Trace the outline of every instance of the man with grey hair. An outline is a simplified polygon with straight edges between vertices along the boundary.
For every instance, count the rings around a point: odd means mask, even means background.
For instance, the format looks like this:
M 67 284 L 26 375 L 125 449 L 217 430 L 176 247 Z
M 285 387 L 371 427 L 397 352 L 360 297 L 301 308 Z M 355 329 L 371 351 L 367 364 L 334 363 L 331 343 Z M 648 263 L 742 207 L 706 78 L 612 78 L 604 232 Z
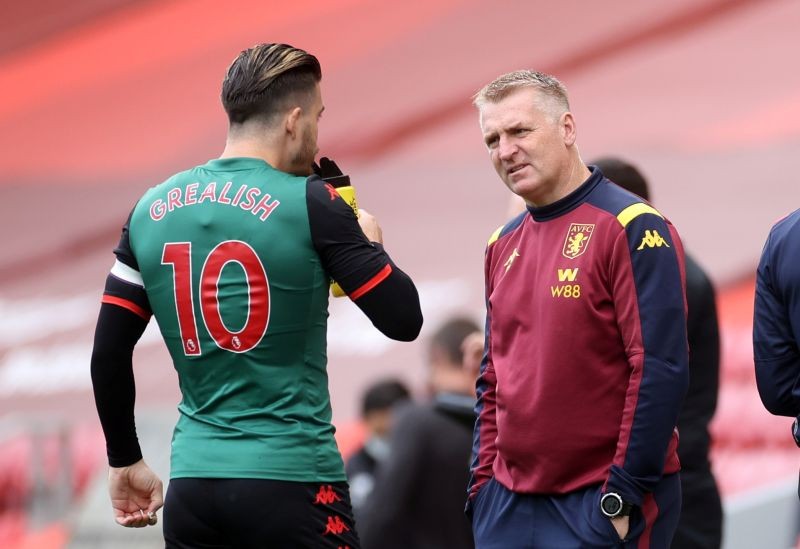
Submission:
M 553 76 L 526 70 L 503 75 L 482 89 L 475 97 L 482 133 L 494 168 L 507 187 L 526 202 L 526 210 L 499 229 L 490 237 L 485 258 L 487 316 L 484 355 L 477 384 L 478 399 L 467 513 L 472 517 L 476 548 L 669 547 L 680 513 L 676 420 L 688 383 L 688 366 L 683 249 L 677 231 L 663 215 L 637 196 L 610 183 L 598 169 L 585 166 L 576 146 L 577 129 L 564 86 Z

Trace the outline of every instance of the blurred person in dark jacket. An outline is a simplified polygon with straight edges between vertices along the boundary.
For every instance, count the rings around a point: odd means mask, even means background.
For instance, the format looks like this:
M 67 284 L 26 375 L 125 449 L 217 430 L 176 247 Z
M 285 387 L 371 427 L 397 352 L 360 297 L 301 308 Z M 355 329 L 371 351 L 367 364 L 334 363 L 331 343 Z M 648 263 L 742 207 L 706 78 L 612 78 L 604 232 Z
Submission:
M 678 450 L 681 467 L 682 509 L 679 524 L 672 543 L 674 549 L 718 549 L 721 544 L 723 516 L 720 497 L 709 459 L 710 441 L 709 424 L 716 410 L 719 382 L 720 342 L 714 288 L 708 276 L 692 257 L 686 252 L 686 290 L 688 306 L 687 329 L 690 353 L 689 358 L 690 384 L 678 421 L 680 439 Z M 649 201 L 648 183 L 636 167 L 619 158 L 607 157 L 589 163 L 596 165 L 609 180 Z
M 429 402 L 396 408 L 390 439 L 390 452 L 386 460 L 379 464 L 373 490 L 357 525 L 364 549 L 412 548 L 417 549 L 470 549 L 474 546 L 470 526 L 463 512 L 464 493 L 469 477 L 469 463 L 474 422 L 474 386 L 483 345 L 483 334 L 475 322 L 466 318 L 453 318 L 440 327 L 433 336 L 428 347 L 428 389 L 433 396 Z M 477 358 L 474 342 L 465 356 L 465 346 L 471 343 L 470 335 L 477 341 Z
M 374 485 L 374 479 L 377 466 L 388 457 L 390 450 L 388 437 L 392 426 L 393 407 L 410 399 L 410 391 L 399 379 L 385 379 L 377 382 L 368 387 L 363 396 L 361 415 L 367 430 L 367 437 L 362 447 L 349 458 L 345 468 L 350 488 L 351 503 L 357 523 Z
M 771 229 L 761 255 L 756 274 L 753 332 L 753 340 L 755 372 L 758 391 L 765 408 L 774 415 L 795 417 L 790 431 L 796 444 L 800 446 L 800 346 L 800 264 L 800 210 L 796 210 L 775 223 Z

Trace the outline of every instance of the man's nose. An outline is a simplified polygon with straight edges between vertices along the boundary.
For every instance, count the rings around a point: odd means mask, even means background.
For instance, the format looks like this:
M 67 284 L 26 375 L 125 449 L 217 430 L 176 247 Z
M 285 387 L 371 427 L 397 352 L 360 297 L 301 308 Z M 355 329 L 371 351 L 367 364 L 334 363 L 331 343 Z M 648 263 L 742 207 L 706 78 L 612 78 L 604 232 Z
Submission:
M 509 139 L 505 137 L 500 137 L 498 145 L 498 155 L 501 160 L 509 160 L 513 155 L 516 151 L 517 147 L 513 140 Z

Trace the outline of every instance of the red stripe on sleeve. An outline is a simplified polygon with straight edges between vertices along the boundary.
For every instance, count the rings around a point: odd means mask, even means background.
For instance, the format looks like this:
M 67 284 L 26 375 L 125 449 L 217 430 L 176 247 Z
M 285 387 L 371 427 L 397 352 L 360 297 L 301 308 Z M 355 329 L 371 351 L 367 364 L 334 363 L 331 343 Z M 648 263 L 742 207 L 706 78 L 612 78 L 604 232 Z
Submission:
M 132 312 L 147 321 L 150 319 L 151 313 L 142 308 L 133 302 L 119 297 L 104 294 L 102 298 L 102 303 L 105 303 L 120 306 Z
M 645 523 L 645 528 L 640 537 L 637 545 L 639 549 L 649 549 L 651 544 L 651 538 L 653 526 L 658 517 L 659 510 L 653 494 L 649 492 L 644 499 L 642 507 L 642 512 Z
M 388 277 L 392 271 L 391 265 L 387 264 L 386 266 L 368 281 L 349 295 L 351 300 L 355 300 L 367 293 Z

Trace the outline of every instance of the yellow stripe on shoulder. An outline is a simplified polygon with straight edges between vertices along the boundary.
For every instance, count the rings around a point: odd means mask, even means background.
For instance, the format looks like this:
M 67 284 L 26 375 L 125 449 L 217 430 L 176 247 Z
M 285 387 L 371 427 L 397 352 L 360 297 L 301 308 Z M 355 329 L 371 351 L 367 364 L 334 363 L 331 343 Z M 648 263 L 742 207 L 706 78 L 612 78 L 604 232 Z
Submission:
M 617 218 L 623 227 L 626 227 L 632 220 L 641 215 L 646 214 L 653 214 L 663 218 L 663 216 L 653 207 L 645 203 L 635 203 L 626 208 L 618 214 Z
M 501 225 L 490 237 L 488 241 L 487 246 L 491 246 L 495 241 L 497 241 L 505 225 Z

